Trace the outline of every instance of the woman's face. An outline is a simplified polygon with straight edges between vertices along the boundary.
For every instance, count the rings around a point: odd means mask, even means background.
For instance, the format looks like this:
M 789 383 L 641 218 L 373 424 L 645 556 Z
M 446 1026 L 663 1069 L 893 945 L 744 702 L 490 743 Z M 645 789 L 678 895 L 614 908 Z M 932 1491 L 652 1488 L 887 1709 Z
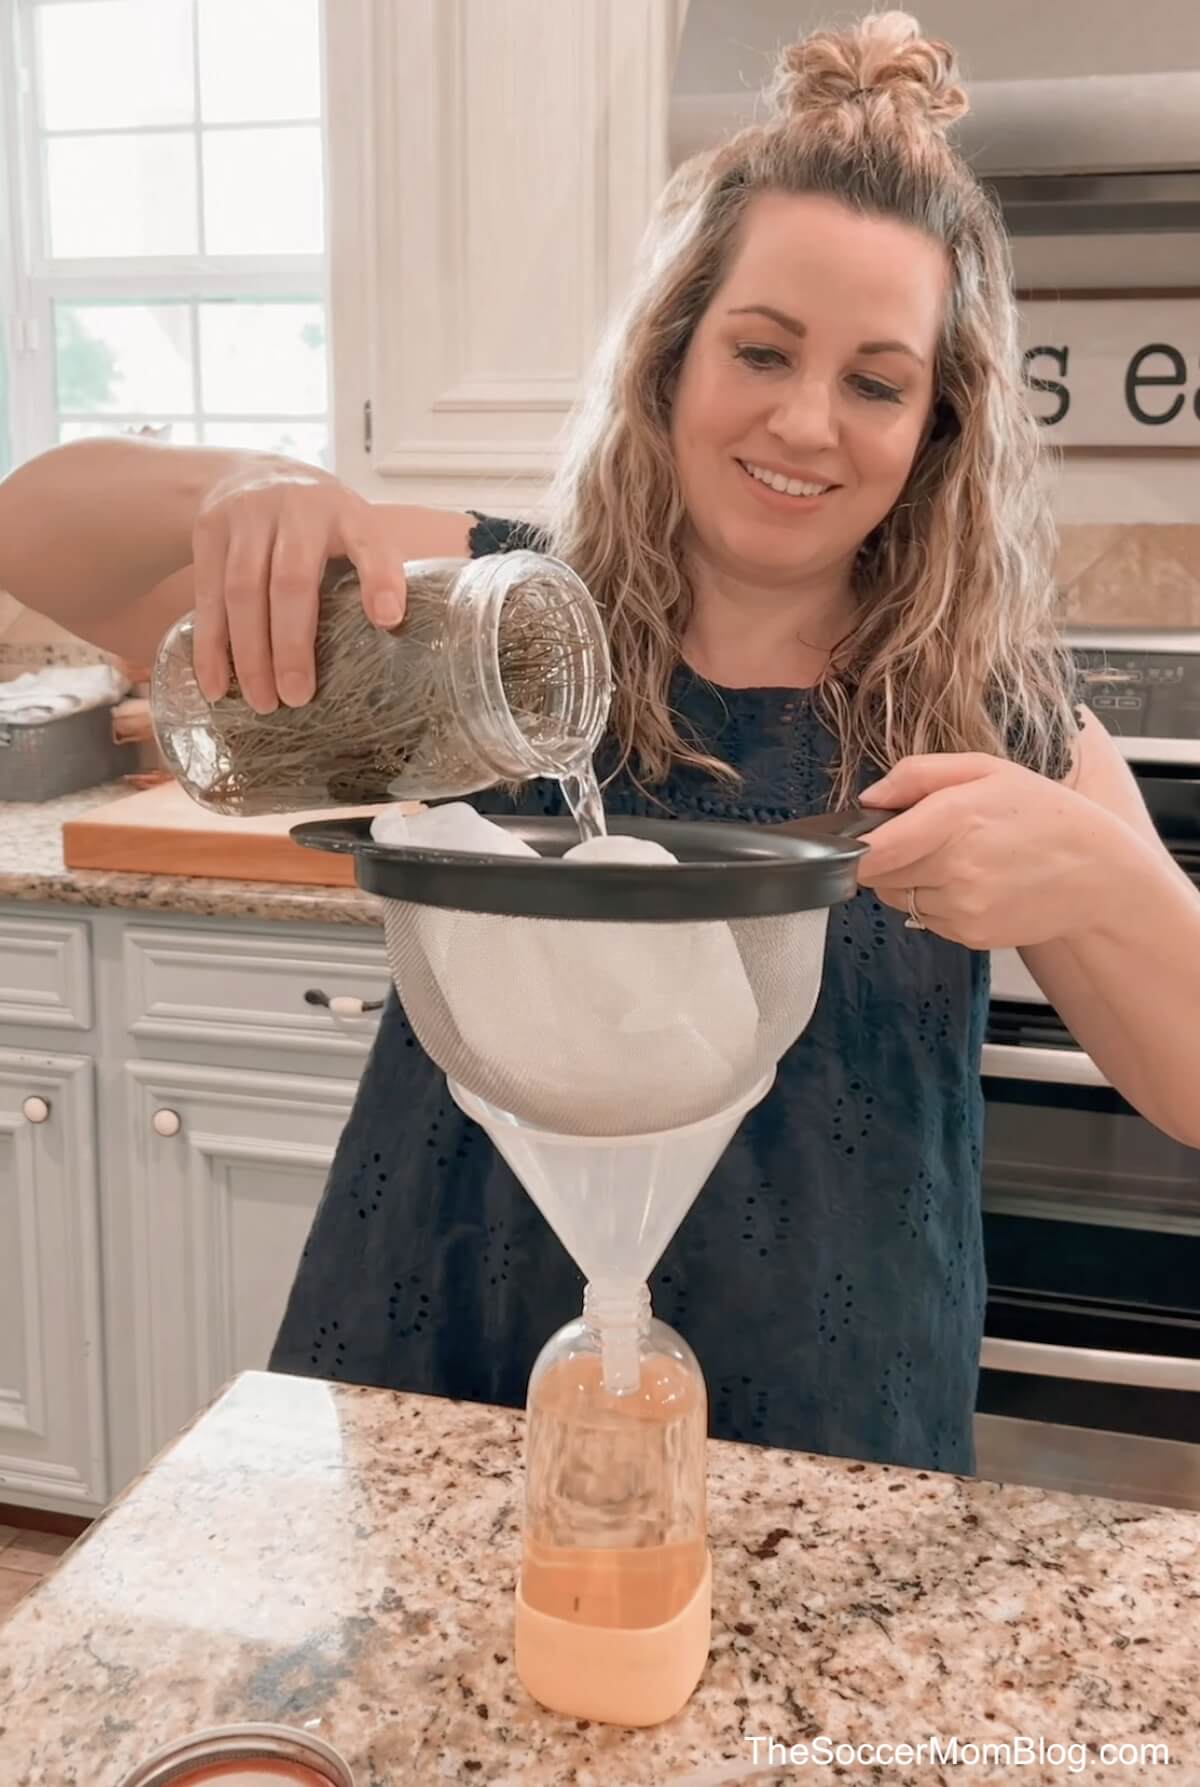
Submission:
M 898 500 L 926 430 L 934 395 L 934 364 L 948 282 L 948 263 L 942 246 L 902 222 L 857 214 L 834 200 L 809 195 L 763 194 L 748 206 L 732 266 L 697 327 L 683 362 L 672 406 L 672 446 L 695 542 L 712 566 L 746 581 L 769 583 L 850 565 L 858 547 Z

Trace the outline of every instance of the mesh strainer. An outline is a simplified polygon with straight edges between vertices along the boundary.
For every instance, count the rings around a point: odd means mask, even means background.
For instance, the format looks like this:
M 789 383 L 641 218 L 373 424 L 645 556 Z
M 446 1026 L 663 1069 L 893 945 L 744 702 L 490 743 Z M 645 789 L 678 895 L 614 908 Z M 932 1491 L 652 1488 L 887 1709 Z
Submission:
M 293 839 L 312 848 L 354 852 L 358 885 L 383 897 L 388 963 L 412 1031 L 449 1080 L 524 1124 L 565 1135 L 604 1137 L 659 1133 L 700 1121 L 743 1098 L 772 1071 L 809 1021 L 819 992 L 829 908 L 854 896 L 861 836 L 888 815 L 858 811 L 771 827 L 613 819 L 609 835 L 650 839 L 671 851 L 678 863 L 656 866 L 560 861 L 579 836 L 571 820 L 508 819 L 497 822 L 535 848 L 539 860 L 391 847 L 372 842 L 369 818 L 311 822 L 293 829 Z

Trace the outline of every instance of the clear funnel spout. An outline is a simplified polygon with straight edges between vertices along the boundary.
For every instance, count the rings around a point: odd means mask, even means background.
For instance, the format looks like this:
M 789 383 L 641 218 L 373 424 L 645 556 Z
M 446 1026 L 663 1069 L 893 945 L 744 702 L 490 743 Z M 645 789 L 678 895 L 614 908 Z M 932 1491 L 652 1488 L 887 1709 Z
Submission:
M 594 1325 L 600 1337 L 604 1387 L 612 1396 L 635 1393 L 641 1385 L 642 1339 L 648 1330 L 651 1316 L 651 1300 L 646 1283 L 589 1280 L 585 1288 L 584 1319 Z

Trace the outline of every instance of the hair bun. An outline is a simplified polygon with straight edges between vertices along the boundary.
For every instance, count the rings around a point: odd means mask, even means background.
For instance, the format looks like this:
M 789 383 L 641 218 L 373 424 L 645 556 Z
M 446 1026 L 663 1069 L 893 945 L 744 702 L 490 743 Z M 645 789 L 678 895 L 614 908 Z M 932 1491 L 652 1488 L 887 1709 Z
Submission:
M 818 31 L 781 51 L 770 95 L 778 113 L 794 116 L 813 110 L 886 97 L 894 106 L 911 108 L 941 132 L 967 112 L 970 103 L 959 82 L 955 53 L 945 41 L 921 36 L 919 23 L 907 13 L 893 11 L 869 15 L 848 31 Z

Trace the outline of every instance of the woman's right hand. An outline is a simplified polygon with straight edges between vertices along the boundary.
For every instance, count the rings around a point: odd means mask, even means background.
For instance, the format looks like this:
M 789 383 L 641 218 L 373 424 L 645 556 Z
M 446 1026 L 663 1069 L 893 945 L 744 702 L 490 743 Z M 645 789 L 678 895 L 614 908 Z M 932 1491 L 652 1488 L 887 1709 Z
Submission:
M 375 506 L 326 473 L 285 462 L 241 466 L 207 492 L 193 528 L 195 611 L 194 659 L 199 686 L 208 700 L 218 699 L 228 688 L 231 658 L 241 691 L 254 710 L 268 713 L 282 703 L 296 708 L 311 699 L 315 688 L 314 644 L 317 626 L 319 585 L 327 560 L 343 555 L 354 563 L 361 583 L 364 611 L 377 626 L 394 627 L 403 618 L 406 591 L 405 560 L 385 506 Z

